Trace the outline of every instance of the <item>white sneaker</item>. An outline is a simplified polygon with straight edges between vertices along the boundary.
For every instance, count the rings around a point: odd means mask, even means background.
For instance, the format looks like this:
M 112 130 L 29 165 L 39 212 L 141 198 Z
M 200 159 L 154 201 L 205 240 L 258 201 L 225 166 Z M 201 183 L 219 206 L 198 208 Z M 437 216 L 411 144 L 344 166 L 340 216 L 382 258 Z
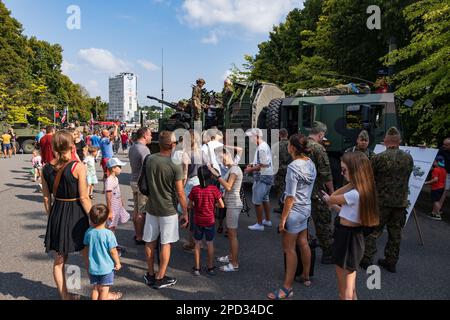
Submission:
M 270 221 L 263 220 L 263 225 L 268 227 L 272 227 L 272 222 Z
M 264 225 L 261 225 L 257 223 L 253 225 L 248 227 L 249 230 L 254 231 L 264 231 Z
M 230 262 L 229 256 L 227 255 L 228 256 L 224 256 L 217 258 L 217 261 L 221 263 L 229 264 Z

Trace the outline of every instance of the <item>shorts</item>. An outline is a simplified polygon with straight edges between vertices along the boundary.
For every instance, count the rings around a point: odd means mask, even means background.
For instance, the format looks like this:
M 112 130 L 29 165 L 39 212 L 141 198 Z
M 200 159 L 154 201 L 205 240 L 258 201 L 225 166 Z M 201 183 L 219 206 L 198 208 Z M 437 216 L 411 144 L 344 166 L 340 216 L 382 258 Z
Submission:
M 447 173 L 446 179 L 446 183 L 445 190 L 448 190 L 446 191 L 450 190 L 450 173 Z
M 303 206 L 301 207 L 295 208 L 295 210 L 291 210 L 285 224 L 285 230 L 290 234 L 298 234 L 302 232 L 308 228 L 308 220 L 311 215 L 311 206 Z
M 87 177 L 87 181 L 88 185 L 93 185 L 98 184 L 98 179 L 96 175 L 88 175 Z
M 156 241 L 160 235 L 160 239 L 161 244 L 169 244 L 177 242 L 179 239 L 179 226 L 178 215 L 174 215 L 163 217 L 158 217 L 147 213 L 146 216 L 144 229 L 143 236 L 143 241 L 148 243 Z
M 112 217 L 112 219 L 107 223 L 108 227 L 112 227 L 116 228 L 119 224 L 124 224 L 129 221 L 130 217 L 129 213 L 122 207 L 121 207 L 116 210 L 113 210 Z
M 206 227 L 202 226 L 199 226 L 194 223 L 193 229 L 193 236 L 194 240 L 199 241 L 203 240 L 203 238 L 205 238 L 207 242 L 211 242 L 214 240 L 215 234 L 215 223 L 211 226 Z
M 339 224 L 335 227 L 334 240 L 332 247 L 332 263 L 351 272 L 357 271 L 364 254 L 365 248 L 364 236 L 362 227 L 350 227 Z
M 254 182 L 252 190 L 252 201 L 254 205 L 260 205 L 264 202 L 270 202 L 270 195 L 271 185 L 269 185 L 259 181 L 255 182 Z
M 108 171 L 107 166 L 107 162 L 108 162 L 110 158 L 102 158 L 101 162 L 101 166 L 103 170 L 103 171 L 106 175 Z
M 122 144 L 122 148 L 123 150 L 127 150 L 128 144 Z
M 433 202 L 439 202 L 444 192 L 444 189 L 438 189 L 436 190 L 431 190 L 431 198 Z
M 145 208 L 148 200 L 148 197 L 142 194 L 139 190 L 138 183 L 136 182 L 131 182 L 130 185 L 133 193 L 134 211 L 132 211 L 136 214 L 137 213 L 143 213 L 145 212 Z
M 11 144 L 3 144 L 3 150 L 7 150 L 7 151 L 11 150 Z
M 90 279 L 90 284 L 93 285 L 108 286 L 112 286 L 114 283 L 114 271 L 111 272 L 111 273 L 104 275 L 89 275 Z
M 232 229 L 238 229 L 238 225 L 239 217 L 243 208 L 242 207 L 240 208 L 227 208 L 226 215 L 226 224 L 227 228 Z

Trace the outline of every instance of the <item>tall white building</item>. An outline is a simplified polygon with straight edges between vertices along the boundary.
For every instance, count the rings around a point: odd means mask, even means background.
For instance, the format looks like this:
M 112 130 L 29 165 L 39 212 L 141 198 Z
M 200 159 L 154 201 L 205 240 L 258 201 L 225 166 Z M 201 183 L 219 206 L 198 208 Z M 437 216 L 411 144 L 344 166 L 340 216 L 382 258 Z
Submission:
M 121 73 L 121 74 L 109 79 L 109 98 L 108 119 L 113 120 L 118 120 L 126 122 L 137 121 L 138 110 L 137 91 L 137 76 L 132 73 Z

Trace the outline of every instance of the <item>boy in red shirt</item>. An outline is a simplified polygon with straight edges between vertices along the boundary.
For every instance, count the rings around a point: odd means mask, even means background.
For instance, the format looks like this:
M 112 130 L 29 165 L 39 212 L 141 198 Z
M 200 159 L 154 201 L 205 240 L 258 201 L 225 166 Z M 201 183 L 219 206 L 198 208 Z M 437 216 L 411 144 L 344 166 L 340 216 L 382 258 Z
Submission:
M 433 202 L 433 209 L 431 214 L 427 214 L 428 217 L 435 220 L 443 220 L 440 213 L 441 211 L 440 200 L 444 192 L 446 180 L 445 159 L 441 156 L 437 156 L 433 164 L 432 179 L 424 183 L 427 184 L 431 184 L 431 198 Z
M 224 203 L 222 199 L 222 195 L 217 187 L 213 183 L 213 179 L 212 174 L 207 166 L 203 166 L 198 169 L 198 176 L 200 183 L 200 185 L 193 188 L 189 196 L 189 209 L 194 208 L 194 220 L 193 237 L 195 241 L 194 256 L 195 265 L 193 269 L 193 275 L 200 276 L 200 263 L 201 243 L 203 238 L 206 238 L 208 252 L 207 275 L 215 275 L 214 258 L 214 250 L 213 241 L 215 234 L 215 207 L 224 208 Z

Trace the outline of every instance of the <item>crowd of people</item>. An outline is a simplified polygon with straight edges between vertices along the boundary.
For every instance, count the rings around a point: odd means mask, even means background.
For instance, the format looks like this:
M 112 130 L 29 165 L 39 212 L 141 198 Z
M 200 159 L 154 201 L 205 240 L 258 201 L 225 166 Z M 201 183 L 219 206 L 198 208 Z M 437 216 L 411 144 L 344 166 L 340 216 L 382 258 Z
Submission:
M 81 251 L 85 257 L 93 290 L 92 299 L 121 299 L 122 293 L 109 291 L 114 282 L 114 272 L 121 269 L 120 258 L 126 249 L 118 245 L 115 235 L 116 228 L 130 219 L 123 202 L 118 178 L 125 163 L 115 157 L 115 143 L 119 134 L 124 153 L 131 143 L 128 153 L 134 206 L 132 216 L 135 233 L 135 245 L 144 245 L 147 267 L 143 282 L 156 290 L 176 285 L 177 279 L 167 274 L 173 244 L 179 241 L 179 228 L 188 228 L 190 236 L 183 248 L 194 253 L 192 273 L 197 276 L 204 272 L 209 276 L 217 275 L 216 262 L 221 264 L 219 272 L 238 272 L 240 268 L 238 232 L 240 215 L 248 209 L 243 186 L 244 175 L 253 175 L 252 200 L 256 214 L 256 223 L 247 227 L 251 232 L 260 232 L 272 226 L 270 197 L 271 189 L 275 184 L 279 203 L 280 222 L 277 228 L 282 235 L 282 244 L 285 257 L 285 278 L 280 288 L 268 293 L 268 299 L 285 299 L 293 296 L 293 284 L 299 263 L 303 270 L 298 280 L 307 287 L 313 285 L 310 278 L 311 260 L 311 236 L 309 226 L 313 225 L 322 252 L 321 263 L 335 265 L 340 299 L 353 300 L 357 298 L 355 286 L 357 269 L 372 266 L 377 247 L 376 243 L 386 225 L 388 232 L 388 240 L 384 253 L 378 264 L 388 271 L 395 272 L 399 257 L 402 228 L 405 224 L 408 193 L 408 181 L 413 169 L 413 158 L 400 149 L 401 137 L 396 127 L 389 129 L 384 139 L 385 151 L 376 155 L 368 149 L 369 135 L 365 130 L 360 133 L 355 147 L 346 151 L 341 160 L 341 170 L 345 185 L 335 191 L 329 158 L 322 144 L 327 132 L 326 124 L 315 122 L 309 135 L 295 134 L 289 137 L 286 130 L 281 130 L 279 142 L 273 146 L 279 158 L 272 156 L 272 149 L 264 139 L 262 130 L 256 128 L 248 131 L 247 135 L 256 148 L 252 163 L 243 170 L 239 165 L 243 150 L 226 144 L 220 131 L 212 129 L 201 135 L 192 129 L 178 140 L 173 132 L 164 131 L 159 134 L 159 153 L 151 154 L 148 146 L 152 141 L 152 131 L 145 127 L 138 129 L 131 140 L 128 132 L 119 133 L 118 126 L 90 134 L 73 128 L 56 132 L 51 126 L 39 140 L 40 153 L 33 154 L 34 179 L 41 179 L 45 209 L 49 217 L 45 241 L 46 252 L 55 252 L 53 274 L 61 299 L 74 299 L 78 296 L 68 293 L 63 270 L 69 254 Z M 446 167 L 446 174 L 441 170 L 433 170 L 432 181 L 433 214 L 438 215 L 450 184 L 449 166 L 450 139 L 446 139 L 435 164 L 436 168 Z M 214 239 L 217 232 L 224 232 L 224 223 L 229 242 L 229 254 L 215 258 Z M 96 171 L 97 160 L 102 168 L 105 199 L 95 206 L 93 189 L 98 182 Z M 208 256 L 205 270 L 201 268 L 200 253 L 205 240 Z M 333 212 L 337 216 L 332 227 Z M 155 257 L 158 265 L 155 269 Z

